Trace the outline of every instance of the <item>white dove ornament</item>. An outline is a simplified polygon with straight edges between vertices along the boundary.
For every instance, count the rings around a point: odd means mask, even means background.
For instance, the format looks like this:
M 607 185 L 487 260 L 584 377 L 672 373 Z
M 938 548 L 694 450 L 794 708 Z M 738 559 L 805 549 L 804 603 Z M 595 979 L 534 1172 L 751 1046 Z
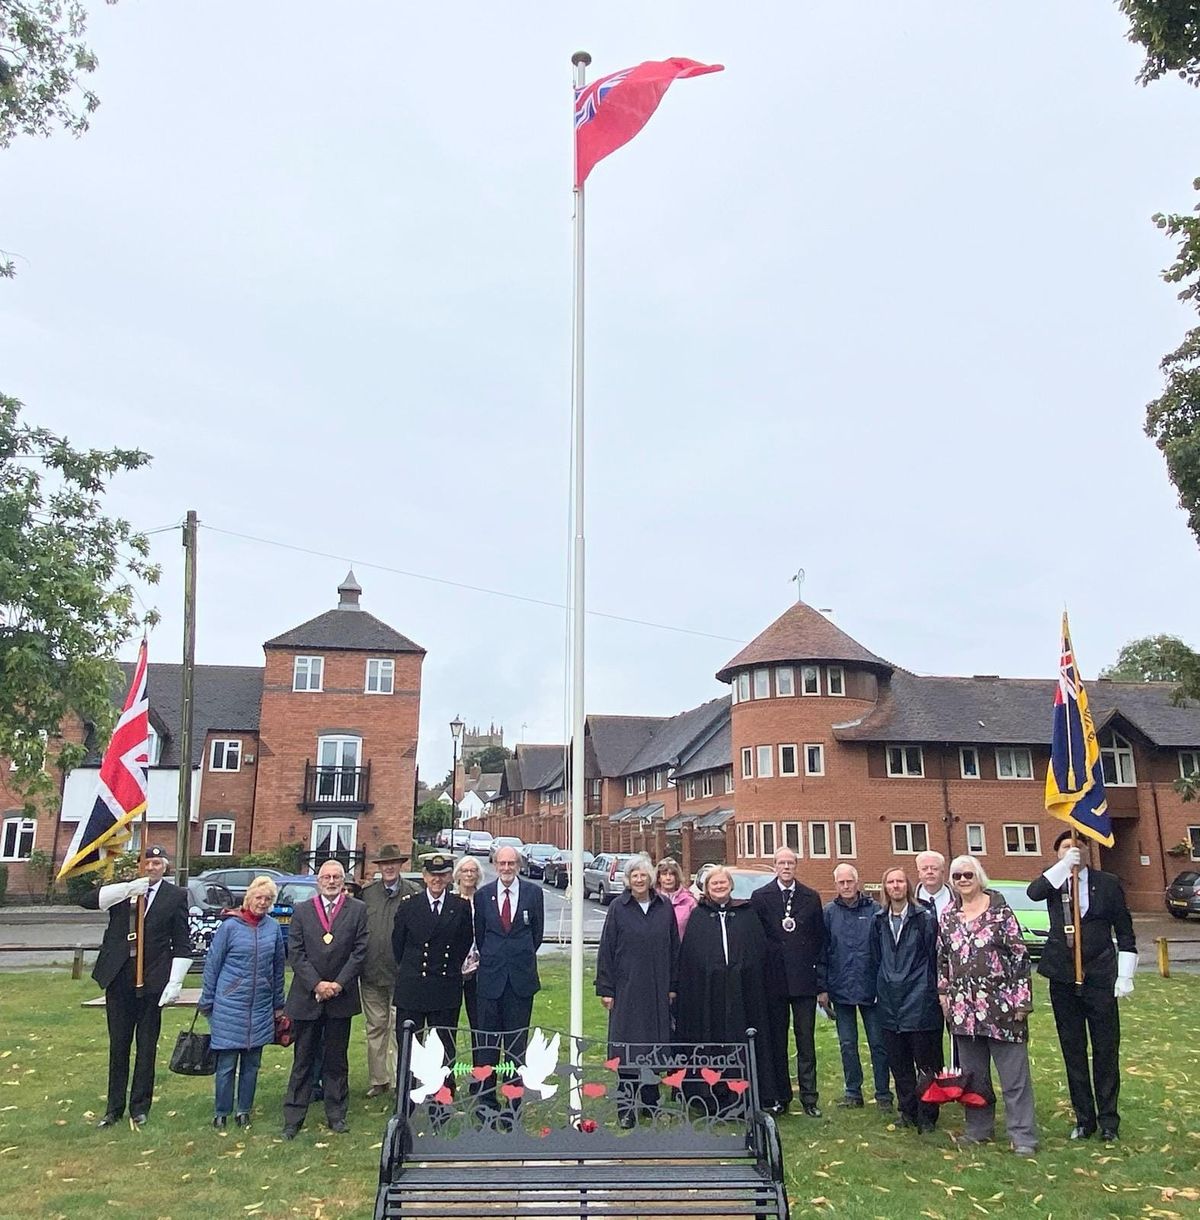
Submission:
M 410 1100 L 413 1105 L 419 1105 L 439 1090 L 449 1075 L 450 1069 L 445 1063 L 445 1049 L 437 1031 L 431 1028 L 427 1032 L 424 1043 L 414 1036 L 410 1051 L 410 1067 L 414 1082 L 410 1092 Z
M 552 1098 L 560 1086 L 547 1082 L 556 1073 L 560 1046 L 560 1034 L 556 1032 L 548 1042 L 541 1028 L 535 1028 L 528 1041 L 524 1064 L 519 1068 L 518 1073 L 525 1087 L 540 1094 L 542 1099 Z

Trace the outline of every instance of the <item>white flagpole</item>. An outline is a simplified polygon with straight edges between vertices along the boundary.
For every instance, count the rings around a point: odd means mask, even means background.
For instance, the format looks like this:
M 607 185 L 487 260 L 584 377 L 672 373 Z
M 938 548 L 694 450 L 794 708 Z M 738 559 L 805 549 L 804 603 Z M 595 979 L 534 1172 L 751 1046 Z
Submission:
M 583 1027 L 583 849 L 585 817 L 585 749 L 584 637 L 585 615 L 584 444 L 584 188 L 582 182 L 574 188 L 574 266 L 572 436 L 573 509 L 572 584 L 570 641 L 572 710 L 571 719 L 571 935 L 569 1029 L 573 1045 L 572 1063 L 580 1064 Z M 575 90 L 583 88 L 591 55 L 580 50 L 572 56 Z M 579 1110 L 578 1073 L 572 1088 L 572 1107 Z

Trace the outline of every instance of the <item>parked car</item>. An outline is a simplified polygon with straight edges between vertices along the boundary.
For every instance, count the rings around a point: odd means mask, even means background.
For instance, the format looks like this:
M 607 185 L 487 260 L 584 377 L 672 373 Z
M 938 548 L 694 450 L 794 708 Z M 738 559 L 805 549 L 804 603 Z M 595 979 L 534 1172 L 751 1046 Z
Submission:
M 566 889 L 569 884 L 572 852 L 568 849 L 557 851 L 543 864 L 543 881 L 548 885 L 561 889 Z M 585 850 L 582 855 L 585 868 L 593 862 L 594 858 L 593 854 Z
M 286 949 L 288 939 L 289 925 L 297 905 L 316 896 L 318 892 L 316 875 L 311 874 L 282 875 L 277 881 L 279 888 L 275 904 L 270 913 L 281 926 Z
M 1200 870 L 1190 869 L 1178 874 L 1165 891 L 1166 910 L 1176 919 L 1186 919 L 1189 914 L 1200 914 Z
M 583 869 L 583 895 L 585 899 L 594 893 L 602 905 L 607 906 L 613 898 L 624 892 L 626 885 L 623 869 L 628 861 L 632 858 L 632 854 L 601 854 L 594 857 L 592 863 Z
M 520 874 L 532 878 L 542 878 L 545 863 L 558 849 L 554 844 L 537 843 L 524 845 L 520 850 L 521 854 L 519 870 Z
M 472 831 L 469 835 L 468 853 L 475 855 L 490 856 L 494 840 L 491 834 L 481 831 Z
M 202 969 L 214 936 L 221 923 L 220 913 L 224 910 L 237 906 L 240 900 L 235 900 L 230 890 L 224 884 L 202 877 L 189 878 L 187 889 L 189 908 L 188 914 L 191 966 L 189 972 Z
M 489 853 L 489 859 L 491 863 L 495 863 L 496 854 L 503 846 L 509 846 L 515 848 L 520 854 L 524 847 L 523 840 L 518 837 L 512 836 L 496 836 L 493 840 Z
M 1049 934 L 1050 920 L 1046 901 L 1037 902 L 1028 898 L 1026 891 L 1028 883 L 1013 881 L 992 881 L 989 886 L 1004 898 L 1016 917 L 1026 947 L 1032 959 L 1040 958 Z
M 257 876 L 267 876 L 279 883 L 287 874 L 278 869 L 262 867 L 256 868 L 238 867 L 208 870 L 198 874 L 197 880 L 212 881 L 226 887 L 235 899 L 235 905 L 240 904 L 244 897 L 248 886 Z

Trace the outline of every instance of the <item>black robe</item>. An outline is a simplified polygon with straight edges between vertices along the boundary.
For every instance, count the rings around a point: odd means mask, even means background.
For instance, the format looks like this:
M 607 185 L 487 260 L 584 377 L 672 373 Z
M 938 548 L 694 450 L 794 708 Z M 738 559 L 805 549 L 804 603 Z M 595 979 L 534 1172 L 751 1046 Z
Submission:
M 679 948 L 678 933 L 672 905 L 652 890 L 649 909 L 644 913 L 628 890 L 611 904 L 602 933 L 597 960 L 595 989 L 598 996 L 613 998 L 614 1004 L 609 1013 L 609 1056 L 619 1055 L 616 1043 L 668 1043 L 671 1039 L 669 993 L 676 990 L 676 971 Z
M 766 940 L 759 917 L 747 902 L 730 902 L 725 917 L 729 960 L 726 964 L 721 931 L 721 919 L 716 905 L 704 897 L 689 918 L 680 953 L 677 1004 L 677 1041 L 690 1043 L 745 1042 L 748 1027 L 759 1031 L 754 1043 L 759 1097 L 770 1095 L 775 1077 L 767 1028 L 768 1011 L 765 984 Z

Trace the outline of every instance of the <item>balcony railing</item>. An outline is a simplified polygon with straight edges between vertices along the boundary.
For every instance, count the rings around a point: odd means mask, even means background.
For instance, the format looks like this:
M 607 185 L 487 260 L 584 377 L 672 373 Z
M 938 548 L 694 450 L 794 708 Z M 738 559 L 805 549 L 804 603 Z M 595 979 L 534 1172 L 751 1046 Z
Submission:
M 362 872 L 366 854 L 364 849 L 348 849 L 326 848 L 300 854 L 302 871 L 318 872 L 322 864 L 331 859 L 336 860 L 342 864 L 348 877 Z
M 358 813 L 365 812 L 371 808 L 369 797 L 370 783 L 370 763 L 360 767 L 318 766 L 306 761 L 303 796 L 298 808 L 307 812 L 335 812 Z

